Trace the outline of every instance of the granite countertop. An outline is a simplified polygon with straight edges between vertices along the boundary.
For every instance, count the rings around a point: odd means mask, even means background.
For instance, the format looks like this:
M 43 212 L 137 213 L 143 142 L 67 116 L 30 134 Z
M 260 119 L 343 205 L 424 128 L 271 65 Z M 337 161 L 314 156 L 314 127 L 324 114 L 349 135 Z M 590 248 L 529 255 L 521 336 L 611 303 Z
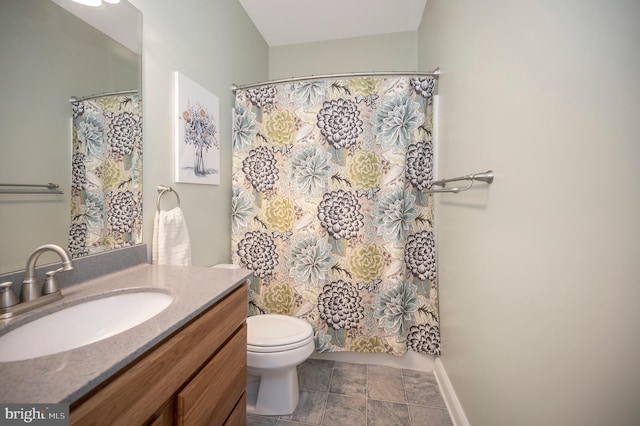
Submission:
M 24 323 L 48 314 L 61 304 L 69 305 L 117 293 L 132 292 L 147 288 L 152 288 L 171 294 L 173 301 L 167 308 L 152 318 L 135 327 L 114 336 L 83 347 L 60 353 L 24 361 L 0 362 L 0 403 L 71 403 L 90 391 L 139 356 L 235 289 L 251 276 L 251 272 L 243 269 L 212 269 L 207 267 L 163 266 L 141 264 L 79 283 L 62 289 L 64 299 L 17 317 L 0 321 L 0 335 Z

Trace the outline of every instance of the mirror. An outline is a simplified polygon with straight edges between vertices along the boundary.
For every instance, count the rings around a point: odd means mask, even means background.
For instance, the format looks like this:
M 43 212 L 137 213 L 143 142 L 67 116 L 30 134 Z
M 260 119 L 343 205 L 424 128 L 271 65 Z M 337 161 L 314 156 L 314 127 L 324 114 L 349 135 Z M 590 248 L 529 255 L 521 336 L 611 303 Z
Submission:
M 0 274 L 23 269 L 28 255 L 39 245 L 53 243 L 67 248 L 71 215 L 72 107 L 69 100 L 72 96 L 83 98 L 91 95 L 136 89 L 141 90 L 142 17 L 140 12 L 125 0 L 116 5 L 107 3 L 95 8 L 74 3 L 70 0 L 1 0 L 0 5 L 0 92 L 0 183 L 45 185 L 51 182 L 59 185 L 63 195 L 49 194 L 0 193 Z M 56 261 L 54 257 L 39 262 Z M 12 192 L 21 189 L 11 186 Z

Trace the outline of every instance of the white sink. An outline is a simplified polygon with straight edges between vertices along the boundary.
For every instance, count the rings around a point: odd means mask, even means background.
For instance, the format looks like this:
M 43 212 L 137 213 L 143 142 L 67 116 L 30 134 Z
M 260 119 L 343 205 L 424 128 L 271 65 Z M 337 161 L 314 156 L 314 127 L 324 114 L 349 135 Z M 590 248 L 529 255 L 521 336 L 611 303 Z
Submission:
M 31 359 L 61 352 L 87 345 L 123 332 L 153 317 L 169 306 L 172 301 L 172 295 L 160 292 L 147 290 L 131 293 L 123 293 L 85 302 L 62 309 L 21 326 L 0 337 L 0 362 L 6 362 Z

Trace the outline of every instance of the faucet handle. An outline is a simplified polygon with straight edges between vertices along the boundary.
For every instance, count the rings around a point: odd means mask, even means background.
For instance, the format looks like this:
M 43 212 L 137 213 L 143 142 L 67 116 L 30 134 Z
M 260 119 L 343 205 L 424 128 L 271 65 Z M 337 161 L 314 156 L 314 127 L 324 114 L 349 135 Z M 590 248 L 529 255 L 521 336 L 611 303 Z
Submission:
M 18 299 L 12 287 L 13 283 L 11 281 L 7 281 L 0 284 L 0 309 L 10 307 L 15 305 L 18 303 Z
M 42 289 L 42 296 L 49 294 L 55 293 L 60 291 L 60 289 L 55 276 L 56 273 L 64 270 L 64 267 L 62 267 L 52 271 L 46 272 L 46 277 L 45 282 Z

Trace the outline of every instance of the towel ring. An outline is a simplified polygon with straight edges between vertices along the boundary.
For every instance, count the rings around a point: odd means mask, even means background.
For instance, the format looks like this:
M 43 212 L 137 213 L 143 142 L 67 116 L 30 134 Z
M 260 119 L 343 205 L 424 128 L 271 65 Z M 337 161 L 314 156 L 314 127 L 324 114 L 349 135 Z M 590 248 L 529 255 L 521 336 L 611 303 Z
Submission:
M 180 207 L 180 199 L 178 194 L 173 188 L 161 185 L 157 186 L 157 190 L 159 194 L 157 201 L 157 211 L 160 211 L 160 202 L 163 195 L 167 192 L 171 192 L 175 194 L 177 201 L 177 207 Z

